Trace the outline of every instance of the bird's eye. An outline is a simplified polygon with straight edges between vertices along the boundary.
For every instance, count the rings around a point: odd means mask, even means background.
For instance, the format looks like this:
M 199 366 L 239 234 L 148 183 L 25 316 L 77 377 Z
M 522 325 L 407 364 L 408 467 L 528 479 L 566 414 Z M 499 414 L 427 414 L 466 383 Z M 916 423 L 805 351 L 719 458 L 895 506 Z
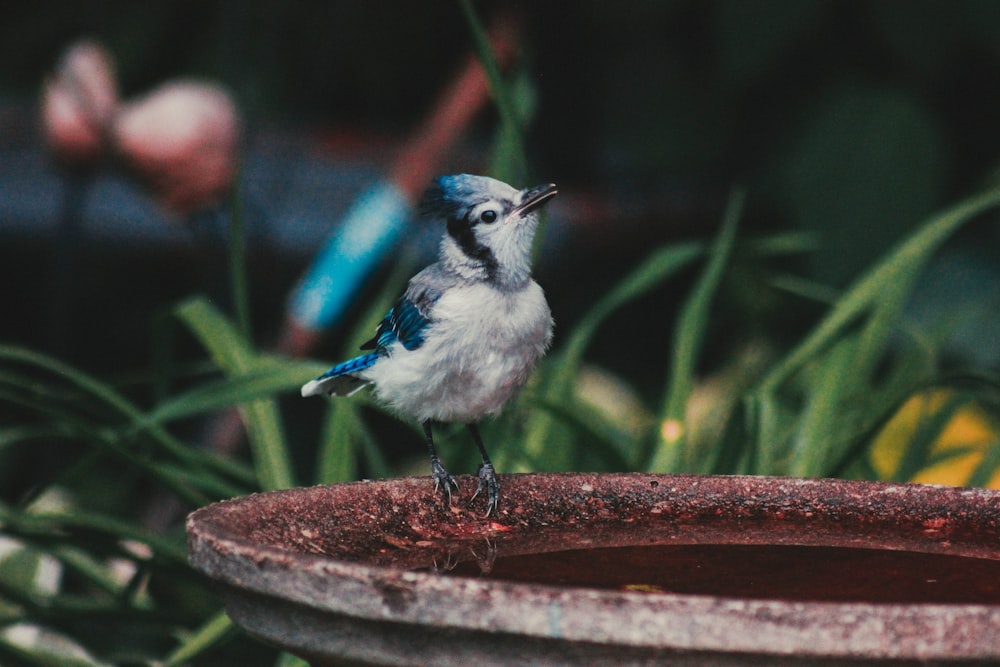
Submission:
M 481 222 L 489 224 L 490 223 L 494 223 L 498 218 L 498 213 L 494 210 L 486 210 L 481 213 L 479 218 Z

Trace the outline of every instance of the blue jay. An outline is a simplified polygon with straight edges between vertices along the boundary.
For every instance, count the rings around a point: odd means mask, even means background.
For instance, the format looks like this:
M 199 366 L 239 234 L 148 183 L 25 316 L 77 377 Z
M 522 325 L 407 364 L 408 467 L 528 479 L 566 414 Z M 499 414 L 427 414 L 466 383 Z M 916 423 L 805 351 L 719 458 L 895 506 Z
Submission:
M 413 276 L 404 293 L 379 324 L 373 338 L 361 347 L 372 351 L 339 364 L 301 388 L 302 396 L 320 395 L 347 396 L 372 383 L 376 398 L 399 415 L 420 421 L 429 451 L 434 490 L 442 489 L 449 503 L 457 483 L 442 465 L 434 446 L 431 422 L 465 422 L 481 455 L 476 496 L 485 491 L 488 516 L 496 510 L 500 492 L 497 477 L 476 424 L 485 417 L 497 414 L 525 383 L 552 339 L 553 319 L 541 288 L 530 275 L 531 250 L 537 225 L 537 210 L 558 192 L 554 183 L 521 190 L 489 177 L 463 174 L 438 178 L 421 199 L 421 213 L 447 222 L 437 261 Z

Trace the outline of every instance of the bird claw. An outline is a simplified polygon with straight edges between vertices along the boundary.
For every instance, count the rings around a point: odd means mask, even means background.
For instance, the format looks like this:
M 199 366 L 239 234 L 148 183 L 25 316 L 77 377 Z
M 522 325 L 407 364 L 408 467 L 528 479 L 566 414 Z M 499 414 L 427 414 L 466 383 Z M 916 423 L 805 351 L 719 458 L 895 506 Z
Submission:
M 471 499 L 475 499 L 481 492 L 486 491 L 487 503 L 487 507 L 486 516 L 488 517 L 495 512 L 498 504 L 499 496 L 499 485 L 495 469 L 491 463 L 485 463 L 480 466 L 478 473 L 479 482 L 476 490 Z
M 434 489 L 436 493 L 442 490 L 450 507 L 451 501 L 452 490 L 458 490 L 458 486 L 456 481 L 447 471 L 435 456 L 431 461 L 431 475 L 434 482 Z

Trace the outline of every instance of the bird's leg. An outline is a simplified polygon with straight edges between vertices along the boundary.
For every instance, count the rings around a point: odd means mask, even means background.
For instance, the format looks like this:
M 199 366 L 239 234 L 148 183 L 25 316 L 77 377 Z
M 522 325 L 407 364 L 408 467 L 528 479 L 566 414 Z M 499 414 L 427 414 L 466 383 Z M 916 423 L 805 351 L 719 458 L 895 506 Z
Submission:
M 451 501 L 451 495 L 452 489 L 458 490 L 457 483 L 444 467 L 439 458 L 433 441 L 431 423 L 430 421 L 423 421 L 422 425 L 424 432 L 430 455 L 431 467 L 431 475 L 434 482 L 435 491 L 443 489 L 449 505 Z
M 476 492 L 472 495 L 473 499 L 485 490 L 488 502 L 486 516 L 490 516 L 497 508 L 499 496 L 499 485 L 494 467 L 488 455 L 476 424 L 471 422 L 467 426 L 481 455 L 482 461 L 478 471 L 479 482 Z

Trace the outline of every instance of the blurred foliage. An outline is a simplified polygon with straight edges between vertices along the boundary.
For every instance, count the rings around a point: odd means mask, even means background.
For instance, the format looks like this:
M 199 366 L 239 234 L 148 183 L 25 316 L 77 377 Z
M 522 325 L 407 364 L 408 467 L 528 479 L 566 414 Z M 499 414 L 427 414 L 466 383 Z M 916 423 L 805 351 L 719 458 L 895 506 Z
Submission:
M 588 2 L 567 13 L 562 3 L 534 2 L 527 37 L 543 80 L 519 73 L 509 82 L 492 73 L 500 120 L 493 172 L 520 175 L 529 163 L 571 178 L 641 192 L 680 182 L 692 188 L 740 179 L 748 187 L 731 193 L 714 239 L 663 239 L 589 301 L 585 312 L 568 324 L 522 397 L 483 431 L 500 471 L 582 470 L 780 474 L 996 485 L 1000 475 L 999 385 L 995 368 L 962 368 L 945 355 L 950 323 L 918 326 L 905 311 L 918 280 L 942 245 L 974 221 L 995 220 L 1000 191 L 988 185 L 1000 151 L 993 86 L 1000 64 L 1000 6 L 994 2 L 678 1 L 617 4 Z M 201 295 L 186 299 L 156 323 L 155 370 L 124 378 L 100 377 L 22 344 L 0 345 L 0 457 L 9 480 L 24 454 L 39 451 L 47 463 L 0 497 L 0 662 L 6 665 L 193 664 L 294 664 L 237 636 L 205 583 L 188 568 L 182 528 L 152 529 L 151 510 L 175 505 L 181 513 L 221 498 L 289 486 L 400 474 L 408 465 L 383 435 L 387 418 L 367 397 L 316 404 L 318 427 L 309 441 L 282 400 L 328 364 L 275 357 L 254 345 L 239 214 L 230 228 L 232 315 Z M 57 51 L 83 24 L 120 52 L 126 86 L 140 87 L 170 66 L 218 76 L 233 84 L 255 114 L 328 113 L 331 119 L 370 115 L 390 124 L 411 119 L 437 87 L 431 80 L 472 43 L 488 61 L 472 5 L 400 5 L 393 21 L 359 3 L 109 3 L 92 12 L 68 3 L 38 3 L 11 11 L 0 53 L 26 69 L 4 75 L 3 86 L 33 88 Z M 198 448 L 203 421 L 235 407 L 250 437 L 247 456 L 224 456 Z M 401 261 L 351 324 L 344 355 L 368 336 L 414 268 Z M 629 376 L 593 353 L 598 335 L 611 330 L 619 356 L 637 359 L 653 382 Z M 441 449 L 453 470 L 474 468 L 476 452 L 445 436 Z M 755 202 L 786 224 L 762 225 L 746 211 Z M 174 358 L 175 337 L 198 343 L 198 355 Z M 167 57 L 180 31 L 190 48 L 180 63 Z M 728 334 L 720 322 L 766 322 Z M 56 28 L 35 23 L 47 10 Z
M 699 418 L 697 408 L 711 382 L 696 371 L 718 292 L 733 261 L 762 262 L 802 250 L 802 238 L 777 236 L 742 241 L 736 231 L 745 195 L 732 195 L 719 236 L 711 243 L 671 244 L 657 250 L 604 295 L 541 367 L 534 382 L 504 417 L 488 424 L 485 432 L 503 471 L 579 469 L 846 476 L 988 485 L 1000 477 L 1000 431 L 995 410 L 1000 382 L 986 374 L 950 377 L 925 338 L 908 328 L 902 309 L 919 273 L 941 243 L 962 226 L 1000 204 L 1000 190 L 990 190 L 933 216 L 840 294 L 803 339 L 786 351 L 772 353 L 767 364 L 745 364 L 750 373 L 723 383 Z M 326 363 L 280 359 L 254 349 L 227 317 L 201 296 L 177 305 L 174 316 L 203 346 L 211 364 L 192 370 L 184 383 L 151 406 L 141 407 L 117 387 L 35 351 L 0 345 L 0 396 L 6 413 L 16 418 L 0 431 L 0 451 L 70 443 L 64 467 L 16 502 L 0 502 L 0 655 L 11 664 L 144 664 L 159 655 L 169 664 L 246 660 L 227 620 L 216 612 L 212 594 L 188 566 L 180 528 L 161 533 L 144 527 L 142 511 L 163 497 L 151 490 L 167 491 L 190 509 L 217 499 L 295 485 L 290 448 L 277 399 L 324 370 Z M 597 372 L 587 361 L 587 348 L 595 333 L 623 306 L 692 267 L 701 273 L 674 324 L 655 318 L 646 324 L 663 327 L 673 351 L 659 407 L 647 407 L 625 379 Z M 369 426 L 381 409 L 365 399 L 329 401 L 310 483 L 356 479 L 363 470 L 394 474 Z M 250 437 L 250 464 L 198 449 L 174 434 L 182 420 L 214 414 L 237 405 Z M 353 341 L 362 340 L 400 289 L 405 273 L 397 270 L 360 323 Z M 705 430 L 699 420 L 725 424 L 710 437 L 692 438 Z M 126 484 L 131 491 L 116 499 L 99 497 Z M 463 458 L 448 448 L 450 461 Z
M 829 253 L 812 258 L 843 281 L 866 265 L 919 218 L 970 189 L 995 165 L 1000 133 L 993 120 L 1000 109 L 1000 96 L 992 85 L 1000 71 L 1000 7 L 991 0 L 944 3 L 933 0 L 672 0 L 661 2 L 578 2 L 570 12 L 561 1 L 514 3 L 496 0 L 475 3 L 483 18 L 512 7 L 523 14 L 526 70 L 538 84 L 538 117 L 527 145 L 535 162 L 561 179 L 650 194 L 670 182 L 699 187 L 739 179 L 790 224 L 809 225 L 830 238 L 864 241 L 869 255 L 835 262 Z M 126 97 L 178 75 L 209 76 L 231 85 L 251 119 L 408 129 L 454 70 L 454 62 L 475 44 L 455 3 L 396 3 L 391 8 L 343 1 L 258 2 L 150 0 L 140 3 L 112 0 L 91 7 L 58 0 L 44 0 L 7 8 L 0 47 L 2 62 L 18 64 L 0 71 L 0 90 L 31 96 L 68 42 L 82 34 L 101 38 L 118 57 Z M 501 98 L 500 114 L 511 113 Z

